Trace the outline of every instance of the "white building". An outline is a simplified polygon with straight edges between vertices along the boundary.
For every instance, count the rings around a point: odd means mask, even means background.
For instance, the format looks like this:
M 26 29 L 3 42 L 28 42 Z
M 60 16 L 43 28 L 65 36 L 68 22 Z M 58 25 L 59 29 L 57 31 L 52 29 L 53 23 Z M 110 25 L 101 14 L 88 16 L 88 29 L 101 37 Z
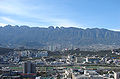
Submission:
M 84 74 L 81 75 L 81 74 L 72 75 L 72 79 L 104 79 L 104 77 L 103 76 L 98 74 L 96 71 L 92 70 L 84 70 Z
M 21 56 L 24 57 L 28 56 L 28 51 L 21 51 Z
M 47 57 L 48 56 L 48 52 L 46 51 L 41 51 L 37 53 L 36 56 L 37 57 Z
M 120 72 L 114 72 L 114 79 L 120 79 Z

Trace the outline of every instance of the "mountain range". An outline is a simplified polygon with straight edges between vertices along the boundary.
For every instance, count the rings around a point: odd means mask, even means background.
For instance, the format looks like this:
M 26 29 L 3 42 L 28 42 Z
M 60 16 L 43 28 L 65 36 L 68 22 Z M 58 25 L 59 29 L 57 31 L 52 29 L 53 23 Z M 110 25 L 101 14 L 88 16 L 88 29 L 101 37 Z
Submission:
M 35 27 L 23 26 L 17 26 L 7 25 L 3 27 L 0 27 L 0 46 L 6 46 L 17 47 L 21 46 L 32 47 L 42 47 L 50 45 L 58 45 L 58 44 L 65 47 L 70 45 L 78 47 L 80 46 L 91 45 L 97 44 L 110 45 L 120 45 L 120 32 L 116 31 L 113 31 L 105 29 L 94 28 L 90 29 L 91 28 L 84 29 L 72 27 L 67 27 L 69 28 L 63 27 L 58 27 L 54 28 L 53 26 L 49 26 L 48 28 Z

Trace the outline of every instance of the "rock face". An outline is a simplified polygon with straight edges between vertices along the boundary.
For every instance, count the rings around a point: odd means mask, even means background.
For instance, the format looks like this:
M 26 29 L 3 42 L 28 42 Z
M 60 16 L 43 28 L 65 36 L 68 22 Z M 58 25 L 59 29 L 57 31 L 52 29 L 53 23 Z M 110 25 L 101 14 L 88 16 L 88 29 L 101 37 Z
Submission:
M 14 26 L 8 25 L 4 27 L 0 27 L 0 45 L 5 45 L 18 46 L 22 45 L 20 46 L 36 47 L 40 47 L 52 44 L 59 44 L 64 46 L 67 45 L 71 45 L 71 44 L 75 46 L 86 45 L 101 44 L 110 45 L 117 44 L 115 45 L 120 45 L 120 32 L 113 31 L 105 29 L 101 29 L 95 28 L 91 29 L 87 28 L 88 29 L 75 28 L 71 27 L 67 28 L 63 27 L 59 28 L 60 27 L 53 28 L 55 27 L 51 26 L 47 28 L 32 27 L 24 26 Z

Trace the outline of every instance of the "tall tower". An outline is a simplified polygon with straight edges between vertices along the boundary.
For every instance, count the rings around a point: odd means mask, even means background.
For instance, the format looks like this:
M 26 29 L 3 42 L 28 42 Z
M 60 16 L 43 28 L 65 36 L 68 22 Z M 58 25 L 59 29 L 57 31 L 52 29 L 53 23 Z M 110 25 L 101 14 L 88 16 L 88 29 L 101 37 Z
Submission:
M 36 68 L 35 64 L 34 64 L 29 61 L 25 62 L 23 64 L 23 73 L 36 73 Z

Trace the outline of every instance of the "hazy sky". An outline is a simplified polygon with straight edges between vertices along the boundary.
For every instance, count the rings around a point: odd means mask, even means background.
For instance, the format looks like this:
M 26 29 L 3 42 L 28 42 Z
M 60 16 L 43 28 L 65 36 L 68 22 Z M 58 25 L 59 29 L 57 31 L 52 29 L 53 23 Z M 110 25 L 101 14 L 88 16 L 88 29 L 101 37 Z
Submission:
M 0 0 L 0 25 L 12 24 L 13 25 L 28 25 L 34 27 L 44 26 L 47 27 L 52 25 L 55 26 L 75 27 L 86 28 L 105 28 L 117 30 L 120 30 L 120 0 Z

